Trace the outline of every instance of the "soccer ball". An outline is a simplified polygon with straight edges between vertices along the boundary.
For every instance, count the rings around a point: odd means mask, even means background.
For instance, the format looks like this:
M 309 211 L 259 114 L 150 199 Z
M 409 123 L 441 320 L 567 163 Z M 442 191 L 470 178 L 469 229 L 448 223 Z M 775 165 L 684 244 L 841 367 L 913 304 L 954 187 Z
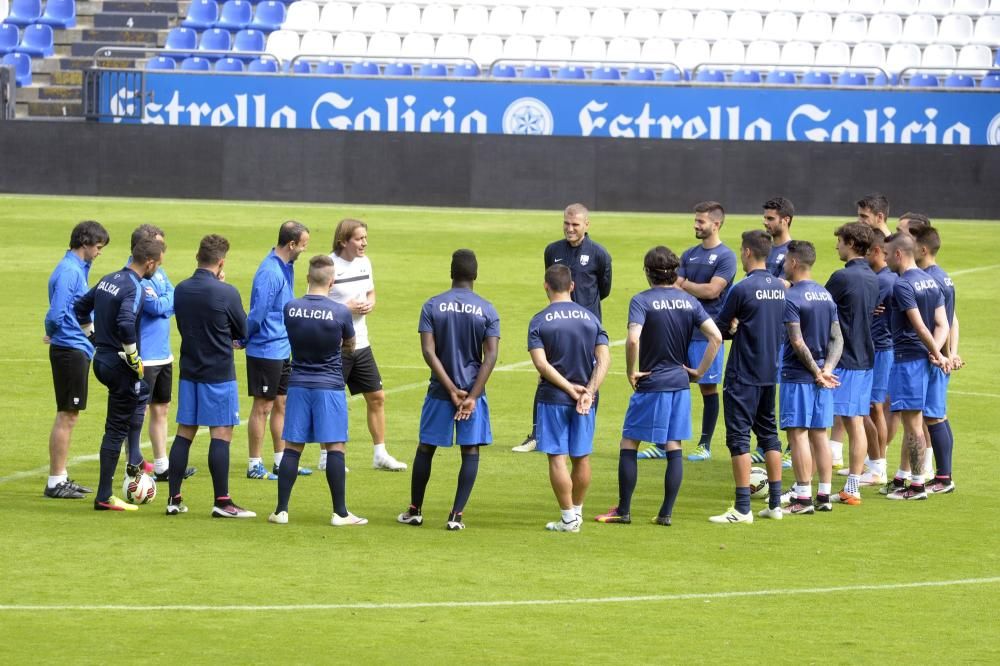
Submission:
M 768 475 L 766 469 L 759 467 L 752 467 L 750 473 L 750 488 L 752 497 L 762 499 L 767 498 L 769 494 Z
M 136 476 L 126 476 L 123 483 L 122 490 L 122 494 L 126 502 L 137 505 L 149 503 L 156 497 L 156 481 L 150 476 L 144 472 Z

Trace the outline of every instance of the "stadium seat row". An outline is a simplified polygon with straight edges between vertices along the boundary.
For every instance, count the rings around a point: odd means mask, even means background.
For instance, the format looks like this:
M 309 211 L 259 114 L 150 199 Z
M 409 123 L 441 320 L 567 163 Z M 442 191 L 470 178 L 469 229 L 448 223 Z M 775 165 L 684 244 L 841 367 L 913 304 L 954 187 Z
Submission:
M 15 78 L 16 86 L 21 87 L 30 86 L 32 82 L 32 72 L 31 57 L 23 53 L 9 53 L 4 55 L 0 61 L 4 65 L 12 66 L 15 71 Z
M 295 74 L 307 74 L 311 73 L 341 75 L 370 76 L 469 77 L 477 77 L 481 73 L 478 67 L 471 63 L 455 65 L 450 67 L 441 63 L 423 63 L 416 65 L 408 63 L 388 63 L 382 64 L 366 61 L 347 63 L 331 60 L 322 60 L 315 62 L 304 60 L 297 60 L 290 67 L 284 68 L 274 59 L 253 59 L 247 62 L 237 57 L 226 57 L 215 62 L 214 68 L 210 59 L 200 56 L 193 56 L 181 60 L 179 65 L 175 59 L 165 56 L 158 56 L 147 61 L 146 70 L 157 71 L 179 69 L 183 71 L 200 71 L 264 73 L 288 72 Z
M 41 0 L 0 0 L 0 22 L 18 26 L 29 26 L 35 24 L 42 24 L 62 29 L 73 28 L 76 24 L 76 5 L 75 0 L 47 0 L 43 13 Z
M 17 26 L 3 22 L 0 26 L 0 55 L 12 53 L 21 53 L 30 56 L 49 56 L 54 54 L 54 35 L 52 27 L 46 24 L 35 24 L 27 26 L 21 35 Z

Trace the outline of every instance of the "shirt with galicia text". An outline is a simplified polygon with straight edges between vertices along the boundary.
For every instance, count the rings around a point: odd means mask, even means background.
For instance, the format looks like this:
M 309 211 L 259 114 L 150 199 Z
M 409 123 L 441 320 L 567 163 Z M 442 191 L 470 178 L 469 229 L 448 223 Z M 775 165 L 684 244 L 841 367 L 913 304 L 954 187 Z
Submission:
M 763 269 L 752 270 L 742 281 L 731 288 L 725 302 L 715 320 L 726 338 L 733 318 L 739 321 L 726 366 L 724 384 L 737 383 L 760 386 L 773 386 L 777 380 L 777 369 L 779 347 L 784 336 L 785 289 L 783 282 Z
M 198 268 L 191 277 L 177 284 L 174 291 L 174 307 L 176 323 L 181 339 L 179 368 L 181 379 L 201 383 L 220 383 L 236 380 L 233 341 L 245 340 L 247 328 L 247 316 L 244 310 L 239 293 L 235 287 L 219 280 L 217 276 L 207 269 Z
M 549 244 L 544 250 L 544 263 L 546 269 L 556 263 L 569 266 L 574 284 L 574 289 L 571 295 L 572 300 L 589 310 L 601 319 L 601 300 L 607 297 L 610 293 L 612 281 L 612 264 L 610 255 L 604 247 L 593 241 L 586 233 L 580 245 L 574 247 L 564 239 Z
M 893 289 L 893 302 L 891 322 L 894 347 L 894 358 L 897 363 L 928 358 L 929 351 L 920 339 L 910 323 L 907 314 L 908 310 L 917 309 L 924 324 L 933 336 L 935 325 L 934 313 L 937 307 L 944 307 L 944 297 L 936 281 L 925 272 L 917 268 L 912 268 L 903 273 L 896 282 Z
M 826 284 L 826 288 L 833 297 L 838 309 L 838 315 L 844 339 L 844 349 L 838 367 L 848 370 L 867 370 L 874 367 L 874 344 L 872 338 L 871 323 L 879 297 L 879 280 L 864 258 L 856 258 L 847 262 L 844 268 L 833 273 Z
M 435 341 L 435 352 L 449 377 L 458 389 L 468 391 L 473 387 L 483 361 L 483 344 L 488 337 L 500 338 L 500 323 L 498 314 L 491 303 L 468 288 L 453 288 L 427 300 L 422 307 L 418 329 L 420 333 L 432 333 Z M 433 398 L 450 401 L 450 396 L 432 372 L 427 393 Z
M 141 348 L 139 344 L 140 312 L 142 302 L 141 277 L 129 268 L 124 268 L 116 272 L 106 275 L 90 290 L 74 303 L 74 312 L 79 322 L 88 323 L 93 312 L 96 354 L 111 357 L 118 361 L 118 353 L 122 351 L 123 345 L 136 344 L 141 354 Z
M 784 265 L 787 252 L 788 245 L 791 241 L 778 245 L 774 245 L 770 251 L 766 263 L 766 270 L 776 277 L 785 279 Z
M 943 295 L 947 319 L 949 326 L 953 325 L 956 305 L 956 294 L 954 283 L 948 274 L 938 265 L 935 264 L 923 269 L 937 284 Z
M 705 284 L 710 282 L 714 276 L 724 279 L 726 283 L 718 298 L 700 301 L 707 314 L 711 317 L 715 317 L 720 311 L 729 291 L 732 287 L 737 269 L 736 256 L 732 250 L 722 243 L 710 249 L 706 249 L 700 244 L 687 249 L 681 256 L 677 275 L 693 283 Z M 704 335 L 697 329 L 692 338 L 696 340 L 705 340 Z
M 628 323 L 642 325 L 639 341 L 638 371 L 651 372 L 649 376 L 640 378 L 636 388 L 636 392 L 676 391 L 688 389 L 691 379 L 684 367 L 687 362 L 687 348 L 694 334 L 709 317 L 699 300 L 681 289 L 670 287 L 654 287 L 633 296 L 629 305 Z
M 608 336 L 601 323 L 591 311 L 574 302 L 558 301 L 550 304 L 531 319 L 528 329 L 528 350 L 544 349 L 547 361 L 569 382 L 576 385 L 586 385 L 590 380 L 596 360 L 594 347 L 609 344 Z M 543 379 L 535 392 L 539 403 L 571 405 L 576 403 L 567 393 Z
M 783 343 L 783 353 L 781 369 L 781 383 L 814 383 L 815 376 L 803 365 L 790 342 L 786 324 L 795 323 L 799 324 L 802 338 L 817 366 L 822 368 L 825 362 L 825 354 L 830 341 L 832 324 L 838 322 L 837 308 L 830 293 L 813 280 L 804 280 L 796 283 L 786 291 L 784 314 L 785 329 Z
M 355 338 L 351 312 L 346 306 L 335 302 L 325 295 L 308 295 L 289 301 L 284 307 L 284 323 L 290 343 L 292 360 L 289 386 L 317 389 L 343 390 L 345 386 L 342 370 L 341 348 L 344 340 Z
M 890 327 L 892 291 L 898 276 L 886 265 L 876 275 L 878 279 L 879 288 L 878 305 L 884 308 L 882 312 L 872 316 L 871 333 L 875 352 L 888 351 L 893 349 L 892 335 Z

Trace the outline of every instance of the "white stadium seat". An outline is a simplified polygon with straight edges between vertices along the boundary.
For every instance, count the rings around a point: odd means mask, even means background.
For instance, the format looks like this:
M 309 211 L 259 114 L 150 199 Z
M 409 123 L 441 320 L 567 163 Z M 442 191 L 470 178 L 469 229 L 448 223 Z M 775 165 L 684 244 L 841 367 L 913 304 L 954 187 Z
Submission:
M 800 17 L 798 30 L 796 34 L 796 39 L 813 43 L 819 43 L 831 39 L 833 27 L 833 22 L 830 14 L 823 12 L 808 12 Z
M 265 50 L 277 58 L 282 61 L 288 61 L 298 54 L 299 50 L 300 39 L 298 33 L 292 30 L 281 29 L 273 32 L 268 36 Z
M 993 47 L 1000 45 L 1000 15 L 989 15 L 981 17 L 977 20 L 973 38 L 973 43 L 982 44 Z
M 658 36 L 671 38 L 677 40 L 686 38 L 690 36 L 693 30 L 694 22 L 694 18 L 690 11 L 678 9 L 669 9 L 661 15 L 659 27 Z
M 692 69 L 698 64 L 710 61 L 710 48 L 709 43 L 704 39 L 683 39 L 677 46 L 675 56 L 677 64 L 686 69 Z
M 504 43 L 503 57 L 510 59 L 532 59 L 536 58 L 537 50 L 537 41 L 532 37 L 527 35 L 520 34 L 509 37 Z
M 761 36 L 763 27 L 763 19 L 760 13 L 753 11 L 740 10 L 736 12 L 730 17 L 728 34 L 729 38 L 736 39 L 744 42 L 748 42 L 757 39 Z
M 989 0 L 956 0 L 952 10 L 955 14 L 964 14 L 976 17 L 982 16 L 989 9 Z
M 503 40 L 498 36 L 481 34 L 473 37 L 470 43 L 469 50 L 469 57 L 483 67 L 502 57 L 503 51 Z
M 850 64 L 853 66 L 864 67 L 884 67 L 886 56 L 885 48 L 881 43 L 871 42 L 861 42 L 852 49 Z
M 879 13 L 875 15 L 870 19 L 868 33 L 869 39 L 880 42 L 884 44 L 892 44 L 898 42 L 901 38 L 903 26 L 903 22 L 900 16 L 896 14 Z
M 970 43 L 974 34 L 974 25 L 971 16 L 953 14 L 943 17 L 939 24 L 938 32 L 936 41 L 939 43 L 949 44 L 959 46 Z
M 905 17 L 917 12 L 918 6 L 918 0 L 885 0 L 883 7 L 883 12 L 890 13 L 895 13 Z
M 0 0 L 0 23 L 9 15 L 9 0 Z
M 957 67 L 976 67 L 989 68 L 993 66 L 993 55 L 991 50 L 988 46 L 971 44 L 962 47 L 958 56 Z
M 542 38 L 538 45 L 537 58 L 541 60 L 565 60 L 571 58 L 572 52 L 572 43 L 568 37 L 561 35 L 549 35 Z
M 334 39 L 331 33 L 321 30 L 312 30 L 303 35 L 299 48 L 299 52 L 303 54 L 328 56 L 333 54 Z
M 388 10 L 386 24 L 386 30 L 405 35 L 417 29 L 420 23 L 420 9 L 415 4 L 409 3 L 398 3 L 391 6 Z
M 937 22 L 936 18 L 928 14 L 913 14 L 906 18 L 903 31 L 901 38 L 902 41 L 924 45 L 932 43 L 935 40 L 937 31 Z
M 545 6 L 534 5 L 527 8 L 523 16 L 522 31 L 526 34 L 542 37 L 551 34 L 555 32 L 557 17 L 555 10 L 551 7 Z
M 920 0 L 917 12 L 931 14 L 937 17 L 942 17 L 948 15 L 952 10 L 953 0 Z
M 954 46 L 943 44 L 933 44 L 928 46 L 924 49 L 921 64 L 923 67 L 946 68 L 951 68 L 955 66 L 957 61 L 957 56 Z
M 607 45 L 603 38 L 591 35 L 587 35 L 576 39 L 573 45 L 572 54 L 572 58 L 585 60 L 602 61 L 606 58 Z
M 695 18 L 692 31 L 690 37 L 697 38 L 713 41 L 724 37 L 728 31 L 728 18 L 726 14 L 719 10 L 709 10 L 700 11 Z
M 675 59 L 676 51 L 674 42 L 668 38 L 654 37 L 647 40 L 643 43 L 640 58 L 642 62 L 651 63 L 658 63 L 671 62 Z
M 815 47 L 811 44 L 807 42 L 797 41 L 793 41 L 784 45 L 782 49 L 780 63 L 784 65 L 812 65 L 815 61 Z
M 846 12 L 838 15 L 835 20 L 833 28 L 832 39 L 845 42 L 849 44 L 856 44 L 865 41 L 868 34 L 868 22 L 863 14 Z
M 798 14 L 802 14 L 811 11 L 815 8 L 815 4 L 814 0 L 779 0 L 779 10 L 792 12 Z
M 523 15 L 520 8 L 509 5 L 498 5 L 490 12 L 489 21 L 487 29 L 490 33 L 503 36 L 506 36 L 519 33 L 521 29 Z
M 353 15 L 354 11 L 351 5 L 345 2 L 328 2 L 323 7 L 317 28 L 328 32 L 335 33 L 351 29 L 353 24 Z
M 385 6 L 381 3 L 369 2 L 363 2 L 356 7 L 354 14 L 354 21 L 352 25 L 352 30 L 368 33 L 373 33 L 384 29 L 386 23 L 387 11 Z
M 777 42 L 770 40 L 758 40 L 750 43 L 747 47 L 744 60 L 746 65 L 769 64 L 778 64 L 781 60 L 781 49 Z M 807 45 L 811 49 L 811 45 Z
M 756 11 L 765 14 L 769 12 L 775 11 L 779 8 L 779 4 L 778 0 L 748 0 L 742 4 L 746 10 Z
M 1000 0 L 991 0 L 990 5 L 986 13 L 986 14 L 991 15 L 1000 15 Z
M 478 35 L 487 31 L 489 24 L 489 12 L 484 5 L 460 5 L 455 14 L 453 29 L 455 33 L 470 36 Z
M 373 34 L 369 39 L 367 51 L 367 55 L 371 57 L 384 57 L 389 58 L 399 56 L 401 51 L 401 41 L 400 37 L 397 33 L 384 31 L 380 31 Z
M 352 31 L 347 31 L 337 34 L 334 42 L 333 51 L 335 55 L 343 56 L 347 55 L 352 56 L 362 56 L 367 55 L 368 49 L 367 39 L 363 33 Z
M 883 0 L 850 0 L 848 7 L 849 11 L 860 13 L 867 16 L 871 16 L 882 11 Z
M 638 62 L 641 58 L 641 44 L 636 38 L 623 36 L 612 38 L 607 47 L 607 60 L 617 62 Z
M 729 39 L 721 39 L 712 44 L 711 49 L 709 62 L 716 64 L 731 64 L 741 65 L 744 63 L 745 53 L 743 43 L 737 40 Z
M 320 13 L 319 6 L 311 0 L 298 0 L 288 6 L 286 18 L 282 28 L 286 30 L 292 30 L 303 33 L 318 28 L 320 20 Z
M 891 46 L 887 54 L 885 68 L 892 73 L 898 73 L 907 68 L 919 66 L 921 61 L 921 53 L 919 47 L 913 44 L 905 43 L 899 43 Z
M 831 66 L 848 65 L 850 62 L 850 50 L 847 44 L 842 42 L 829 41 L 821 44 L 817 47 L 815 59 L 815 64 L 821 66 Z
M 420 31 L 431 34 L 443 34 L 451 31 L 454 23 L 454 9 L 449 5 L 438 3 L 429 5 L 423 9 L 421 16 Z
M 625 33 L 625 15 L 621 9 L 616 7 L 607 7 L 605 6 L 596 8 L 591 18 L 589 29 L 589 34 L 604 37 L 609 39 L 621 35 Z
M 426 33 L 412 32 L 405 35 L 401 44 L 400 55 L 404 57 L 425 58 L 433 57 L 435 46 L 434 38 Z
M 798 20 L 795 15 L 790 12 L 782 11 L 769 13 L 765 18 L 763 28 L 762 37 L 766 39 L 781 42 L 791 41 L 796 39 Z
M 657 32 L 660 19 L 659 14 L 651 8 L 640 7 L 632 10 L 628 13 L 622 35 L 642 39 L 646 39 L 654 36 Z
M 563 35 L 573 38 L 589 33 L 591 16 L 589 10 L 580 6 L 567 6 L 559 12 L 554 32 L 554 34 Z
M 469 51 L 469 40 L 463 35 L 448 33 L 440 36 L 437 40 L 434 53 L 435 57 L 446 59 L 455 59 L 468 57 Z

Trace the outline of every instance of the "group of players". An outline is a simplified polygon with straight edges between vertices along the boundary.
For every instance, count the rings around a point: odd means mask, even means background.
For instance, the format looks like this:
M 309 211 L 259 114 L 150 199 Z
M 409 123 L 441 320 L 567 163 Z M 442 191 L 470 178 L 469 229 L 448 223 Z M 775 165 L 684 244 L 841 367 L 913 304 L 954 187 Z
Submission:
M 837 251 L 845 265 L 822 287 L 811 278 L 816 252 L 811 242 L 791 240 L 793 204 L 780 196 L 764 203 L 764 230 L 744 231 L 738 257 L 747 277 L 734 284 L 737 258 L 719 239 L 726 212 L 716 201 L 695 205 L 695 245 L 679 257 L 662 245 L 648 250 L 642 263 L 649 287 L 630 300 L 625 348 L 627 377 L 634 391 L 624 419 L 619 460 L 619 503 L 596 521 L 628 524 L 640 459 L 666 458 L 663 503 L 653 523 L 668 526 L 682 480 L 682 442 L 691 438 L 690 382 L 697 382 L 703 399 L 702 436 L 688 461 L 710 460 L 722 378 L 726 437 L 736 485 L 734 506 L 709 520 L 723 524 L 750 523 L 751 462 L 764 462 L 768 472 L 768 506 L 756 515 L 771 519 L 832 509 L 832 503 L 861 504 L 860 485 L 881 485 L 889 499 L 910 500 L 955 490 L 950 476 L 953 441 L 944 406 L 948 373 L 961 367 L 953 283 L 935 262 L 941 239 L 926 217 L 908 212 L 890 235 L 886 197 L 871 194 L 857 202 L 859 220 L 836 229 Z M 255 517 L 231 499 L 228 488 L 229 446 L 239 413 L 233 349 L 246 349 L 250 396 L 248 478 L 277 479 L 279 501 L 268 521 L 284 524 L 295 479 L 312 471 L 298 465 L 305 443 L 318 442 L 333 502 L 332 526 L 363 525 L 368 521 L 347 511 L 345 496 L 346 388 L 365 396 L 375 469 L 407 469 L 385 450 L 384 392 L 367 337 L 366 316 L 376 305 L 365 223 L 345 218 L 336 227 L 332 254 L 309 259 L 307 295 L 295 299 L 293 263 L 308 246 L 309 229 L 287 221 L 254 277 L 248 317 L 236 289 L 224 281 L 228 240 L 209 234 L 200 243 L 195 274 L 173 287 L 160 266 L 166 248 L 162 229 L 146 224 L 135 230 L 128 264 L 88 289 L 87 272 L 110 238 L 98 222 L 83 222 L 72 231 L 70 249 L 49 280 L 50 309 L 45 321 L 57 401 L 57 416 L 50 440 L 48 497 L 81 498 L 91 491 L 68 478 L 66 464 L 70 433 L 86 402 L 89 367 L 110 392 L 95 509 L 125 511 L 137 508 L 112 495 L 112 482 L 123 442 L 128 441 L 127 476 L 150 472 L 169 483 L 168 516 L 188 511 L 180 493 L 197 427 L 210 428 L 209 462 L 214 494 L 213 517 Z M 539 375 L 530 436 L 514 451 L 540 450 L 548 455 L 550 481 L 562 514 L 547 530 L 579 532 L 588 488 L 598 393 L 610 366 L 609 339 L 601 324 L 601 300 L 611 292 L 611 256 L 590 238 L 588 209 L 577 203 L 564 210 L 563 238 L 546 247 L 544 287 L 550 303 L 528 325 L 528 350 Z M 435 450 L 458 443 L 462 453 L 456 495 L 445 527 L 464 530 L 463 512 L 477 476 L 480 446 L 493 443 L 485 387 L 498 357 L 499 318 L 493 305 L 472 291 L 479 272 L 474 252 L 462 249 L 451 256 L 451 289 L 427 300 L 419 324 L 422 354 L 431 372 L 412 469 L 410 505 L 396 520 L 414 526 L 423 524 L 422 506 Z M 171 395 L 169 319 L 175 315 L 181 337 L 178 430 L 167 456 L 165 414 Z M 886 478 L 886 450 L 899 416 L 905 433 L 899 469 L 891 481 Z M 841 465 L 844 432 L 850 445 L 844 490 L 832 493 L 832 469 Z M 148 403 L 154 463 L 144 463 L 139 441 Z M 276 455 L 271 473 L 264 467 L 260 454 L 268 419 Z M 790 461 L 796 484 L 783 494 L 780 474 Z M 789 452 L 782 456 L 777 422 L 787 435 Z M 723 339 L 733 340 L 723 379 Z M 937 469 L 926 472 L 928 437 Z M 780 384 L 780 418 L 776 419 L 776 386 Z M 757 436 L 757 451 L 750 452 L 751 432 Z

